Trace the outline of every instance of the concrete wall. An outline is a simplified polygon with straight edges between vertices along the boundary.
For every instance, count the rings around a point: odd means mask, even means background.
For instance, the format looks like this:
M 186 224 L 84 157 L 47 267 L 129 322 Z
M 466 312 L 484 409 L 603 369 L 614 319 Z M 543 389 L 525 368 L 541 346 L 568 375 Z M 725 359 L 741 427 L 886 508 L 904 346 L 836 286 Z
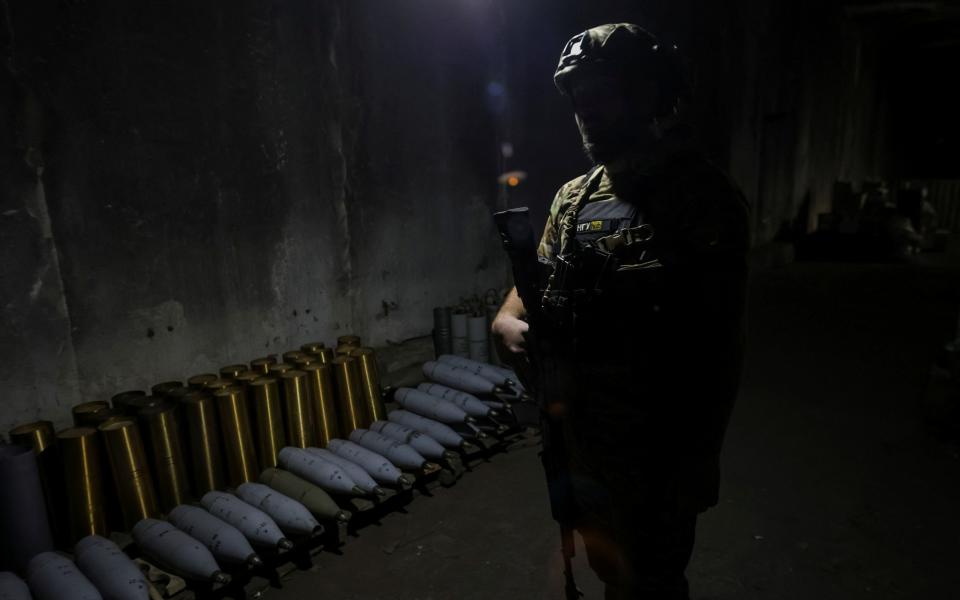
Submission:
M 9 3 L 9 26 L 0 30 L 3 54 L 13 71 L 0 73 L 0 245 L 4 335 L 0 337 L 0 429 L 41 416 L 63 421 L 70 405 L 284 349 L 354 331 L 376 345 L 429 333 L 432 307 L 505 282 L 505 264 L 488 215 L 499 205 L 529 205 L 541 222 L 556 188 L 587 169 L 569 107 L 552 86 L 552 73 L 565 40 L 587 27 L 612 20 L 641 22 L 679 43 L 687 55 L 697 95 L 686 111 L 715 160 L 728 168 L 754 206 L 755 242 L 764 244 L 786 228 L 805 229 L 828 207 L 834 179 L 860 180 L 884 175 L 884 100 L 879 91 L 878 59 L 869 36 L 847 20 L 832 3 L 682 0 L 673 2 L 598 1 L 412 0 L 400 3 L 371 0 L 252 0 L 204 2 L 34 1 Z M 528 172 L 527 181 L 508 192 L 497 188 L 496 175 L 512 168 Z
M 352 2 L 131 2 L 68 3 L 38 0 L 9 6 L 13 45 L 4 44 L 17 72 L 4 74 L 0 99 L 0 163 L 4 170 L 0 219 L 3 332 L 0 354 L 0 431 L 38 416 L 65 422 L 70 404 L 199 372 L 351 332 L 376 345 L 430 333 L 432 307 L 504 283 L 505 268 L 489 216 L 497 197 L 495 144 L 483 98 L 492 44 L 455 5 L 435 2 L 376 3 Z

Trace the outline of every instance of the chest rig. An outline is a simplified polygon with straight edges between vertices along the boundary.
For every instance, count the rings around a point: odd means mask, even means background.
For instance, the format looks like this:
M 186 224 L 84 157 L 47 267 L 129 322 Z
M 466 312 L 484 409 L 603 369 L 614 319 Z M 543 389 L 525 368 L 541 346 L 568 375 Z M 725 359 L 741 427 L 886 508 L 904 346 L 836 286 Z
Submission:
M 544 311 L 551 315 L 556 326 L 563 328 L 572 327 L 577 319 L 588 316 L 595 321 L 597 312 L 608 308 L 617 309 L 629 306 L 639 307 L 637 298 L 656 299 L 650 293 L 659 279 L 663 266 L 655 254 L 656 232 L 652 224 L 644 222 L 642 211 L 636 204 L 617 197 L 589 202 L 589 198 L 598 190 L 603 177 L 603 168 L 595 168 L 589 174 L 573 202 L 561 218 L 559 248 L 544 293 L 542 302 Z

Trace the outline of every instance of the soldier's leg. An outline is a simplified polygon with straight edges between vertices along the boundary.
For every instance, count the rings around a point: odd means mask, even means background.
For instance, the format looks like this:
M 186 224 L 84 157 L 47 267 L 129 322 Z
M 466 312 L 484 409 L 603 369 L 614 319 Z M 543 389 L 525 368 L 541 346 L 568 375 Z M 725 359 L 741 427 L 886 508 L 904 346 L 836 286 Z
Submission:
M 622 597 L 621 592 L 624 586 L 624 568 L 623 551 L 612 529 L 608 519 L 601 518 L 597 515 L 589 515 L 578 529 L 584 542 L 588 563 L 591 569 L 605 585 L 607 600 L 618 600 Z
M 623 569 L 624 587 L 622 598 L 650 600 L 689 600 L 689 588 L 685 573 L 691 556 L 695 537 L 696 513 L 686 514 L 669 507 L 665 510 L 636 510 L 627 515 L 618 515 L 617 521 L 623 524 L 621 545 L 624 550 L 624 565 Z

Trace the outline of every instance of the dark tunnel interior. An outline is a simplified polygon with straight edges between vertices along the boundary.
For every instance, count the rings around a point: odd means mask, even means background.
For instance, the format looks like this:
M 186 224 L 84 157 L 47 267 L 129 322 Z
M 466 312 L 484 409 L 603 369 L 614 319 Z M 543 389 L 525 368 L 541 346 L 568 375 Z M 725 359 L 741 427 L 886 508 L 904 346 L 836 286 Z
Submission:
M 645 126 L 665 148 L 670 131 L 692 132 L 683 147 L 707 166 L 680 171 L 669 190 L 708 190 L 696 198 L 712 208 L 743 194 L 742 245 L 727 255 L 725 232 L 700 245 L 699 230 L 655 261 L 671 277 L 703 277 L 678 293 L 679 329 L 644 327 L 640 305 L 673 320 L 670 300 L 615 300 L 618 288 L 590 304 L 551 305 L 580 345 L 552 376 L 584 405 L 601 406 L 604 394 L 661 407 L 655 380 L 666 372 L 697 401 L 663 399 L 677 425 L 677 463 L 650 458 L 651 436 L 610 413 L 599 417 L 597 449 L 613 438 L 616 450 L 599 463 L 638 460 L 676 485 L 709 435 L 688 426 L 730 398 L 733 413 L 720 429 L 719 496 L 699 515 L 687 573 L 691 595 L 618 594 L 598 565 L 589 527 L 578 527 L 572 570 L 586 598 L 904 600 L 959 597 L 960 401 L 960 1 L 676 0 L 208 0 L 0 0 L 0 483 L 0 598 L 78 598 L 64 571 L 25 562 L 42 549 L 85 570 L 76 531 L 104 534 L 135 559 L 157 598 L 528 599 L 564 598 L 563 561 L 539 455 L 552 413 L 539 410 L 550 375 L 522 395 L 514 375 L 460 403 L 446 422 L 449 396 L 415 411 L 418 382 L 444 382 L 427 368 L 445 354 L 502 366 L 495 347 L 517 278 L 491 214 L 527 206 L 533 229 L 581 238 L 550 217 L 566 193 L 618 199 L 617 162 L 594 171 L 573 114 L 583 106 L 553 83 L 561 53 L 572 36 L 604 23 L 634 23 L 656 35 L 657 49 L 675 47 L 688 94 Z M 431 417 L 460 440 L 389 484 L 381 491 L 327 492 L 352 521 L 319 520 L 324 532 L 294 538 L 294 550 L 255 547 L 267 565 L 224 568 L 233 581 L 203 581 L 160 559 L 132 527 L 131 513 L 172 523 L 171 507 L 191 503 L 215 514 L 202 491 L 233 491 L 250 483 L 294 497 L 262 474 L 295 472 L 296 459 L 335 465 L 303 448 L 329 445 L 334 429 L 362 451 L 357 432 L 376 432 L 395 410 Z M 642 568 L 666 568 L 672 549 L 646 528 L 618 523 L 652 548 Z M 616 368 L 630 352 L 644 357 L 622 382 Z M 117 450 L 120 430 L 138 438 L 139 452 Z M 672 272 L 694 250 L 714 261 Z M 528 309 L 529 353 L 538 347 L 536 312 Z M 640 585 L 622 564 L 617 585 Z M 144 485 L 157 489 L 154 509 L 144 505 Z M 136 402 L 115 396 L 130 389 L 144 392 Z M 252 360 L 269 356 L 289 372 Z

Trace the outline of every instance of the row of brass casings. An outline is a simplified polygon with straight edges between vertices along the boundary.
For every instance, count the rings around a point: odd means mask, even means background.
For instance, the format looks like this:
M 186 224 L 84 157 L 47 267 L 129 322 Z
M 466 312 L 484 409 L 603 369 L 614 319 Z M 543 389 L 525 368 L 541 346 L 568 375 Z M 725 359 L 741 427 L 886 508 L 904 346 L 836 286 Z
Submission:
M 151 397 L 139 390 L 115 395 L 111 403 L 96 401 L 73 406 L 74 426 L 56 433 L 49 420 L 19 426 L 10 432 L 11 442 L 33 447 L 39 458 L 54 528 L 65 546 L 88 534 L 106 535 L 111 529 L 128 529 L 142 518 L 153 517 L 206 492 L 256 480 L 261 469 L 277 466 L 277 455 L 284 446 L 324 446 L 329 441 L 385 417 L 374 350 L 361 347 L 356 336 L 342 336 L 335 351 L 317 342 L 283 354 L 283 363 L 272 356 L 254 360 L 248 365 L 223 366 L 218 375 L 206 374 L 191 377 L 185 386 L 180 382 L 165 382 L 153 386 Z

